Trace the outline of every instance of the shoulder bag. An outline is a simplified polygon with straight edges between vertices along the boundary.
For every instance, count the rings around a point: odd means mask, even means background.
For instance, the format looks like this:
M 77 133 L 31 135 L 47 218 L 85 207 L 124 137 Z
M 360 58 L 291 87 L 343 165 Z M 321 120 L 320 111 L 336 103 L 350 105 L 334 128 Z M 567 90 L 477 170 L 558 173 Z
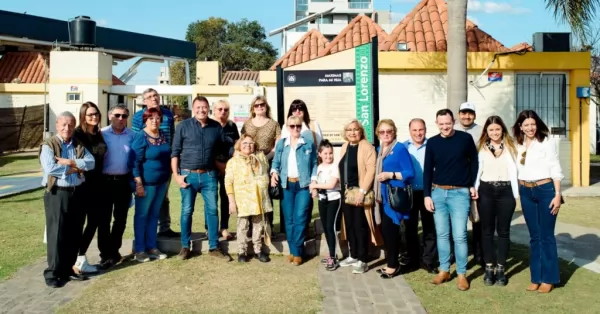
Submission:
M 390 206 L 394 211 L 405 214 L 405 213 L 409 213 L 413 206 L 413 196 L 412 189 L 411 185 L 407 185 L 403 188 L 399 187 L 392 187 L 390 183 L 386 183 L 388 199 Z
M 344 161 L 344 188 L 345 186 L 344 193 L 344 202 L 349 205 L 356 206 L 356 200 L 358 197 L 359 192 L 362 194 L 359 187 L 348 187 L 348 156 L 347 152 Z M 372 206 L 374 202 L 374 192 L 371 190 L 364 195 L 363 202 L 358 205 L 360 206 Z
M 281 184 L 279 181 L 275 187 L 271 186 L 269 181 L 269 185 L 268 192 L 271 199 L 272 200 L 281 200 L 282 198 L 283 193 L 281 185 Z M 277 147 L 277 142 L 276 145 L 275 153 L 281 153 L 281 151 L 278 152 Z

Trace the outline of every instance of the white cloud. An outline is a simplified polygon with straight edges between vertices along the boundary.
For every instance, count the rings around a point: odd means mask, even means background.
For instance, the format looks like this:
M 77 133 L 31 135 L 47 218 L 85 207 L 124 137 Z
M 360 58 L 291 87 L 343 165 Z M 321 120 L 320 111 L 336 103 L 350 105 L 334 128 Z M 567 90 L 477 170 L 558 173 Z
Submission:
M 467 15 L 467 19 L 469 20 L 479 27 L 481 26 L 481 25 L 478 19 L 472 16 Z
M 100 19 L 96 21 L 96 25 L 99 26 L 103 27 L 108 25 L 108 21 L 105 19 Z
M 468 0 L 468 11 L 475 12 L 479 12 L 491 14 L 499 13 L 518 14 L 522 14 L 531 12 L 531 10 L 527 8 L 523 7 L 514 6 L 506 2 L 483 1 L 473 0 Z

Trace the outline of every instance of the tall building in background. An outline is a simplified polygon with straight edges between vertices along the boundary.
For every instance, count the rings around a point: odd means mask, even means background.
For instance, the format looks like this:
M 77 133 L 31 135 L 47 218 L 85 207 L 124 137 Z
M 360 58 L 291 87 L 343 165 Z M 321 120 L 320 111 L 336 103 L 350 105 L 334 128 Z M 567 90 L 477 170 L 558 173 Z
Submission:
M 282 52 L 289 50 L 305 33 L 312 29 L 316 29 L 330 41 L 338 35 L 348 24 L 351 20 L 360 14 L 366 15 L 372 18 L 374 13 L 374 0 L 295 0 L 295 9 L 294 20 L 299 20 L 313 14 L 325 11 L 333 7 L 335 8 L 331 14 L 323 16 L 309 23 L 296 27 L 294 31 L 287 31 L 286 47 L 282 47 Z

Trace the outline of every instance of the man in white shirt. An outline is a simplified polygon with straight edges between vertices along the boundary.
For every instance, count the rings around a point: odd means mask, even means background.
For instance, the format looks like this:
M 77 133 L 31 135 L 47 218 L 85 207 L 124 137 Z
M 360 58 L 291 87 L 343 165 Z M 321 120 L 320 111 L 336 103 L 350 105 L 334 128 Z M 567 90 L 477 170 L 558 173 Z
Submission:
M 475 104 L 468 102 L 460 104 L 459 111 L 459 121 L 455 125 L 455 129 L 469 133 L 473 138 L 476 146 L 483 131 L 483 127 L 475 123 L 476 115 Z M 472 223 L 472 249 L 474 258 L 477 263 L 481 265 L 484 265 L 482 249 L 482 240 L 481 242 L 482 235 L 481 226 L 479 222 L 475 223 Z

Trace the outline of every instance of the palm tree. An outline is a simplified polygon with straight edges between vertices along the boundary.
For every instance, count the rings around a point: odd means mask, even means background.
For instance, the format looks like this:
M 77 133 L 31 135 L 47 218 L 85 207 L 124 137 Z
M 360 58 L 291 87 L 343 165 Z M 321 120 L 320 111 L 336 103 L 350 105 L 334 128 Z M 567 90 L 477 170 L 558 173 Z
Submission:
M 466 24 L 467 0 L 450 0 L 448 3 L 448 27 L 447 50 L 447 107 L 457 113 L 460 103 L 467 101 L 468 90 L 467 79 L 467 69 Z M 584 32 L 587 25 L 594 22 L 596 10 L 600 4 L 600 0 L 544 0 L 546 4 L 546 8 L 553 12 L 555 19 L 570 26 L 574 35 L 578 37 L 584 36 Z

